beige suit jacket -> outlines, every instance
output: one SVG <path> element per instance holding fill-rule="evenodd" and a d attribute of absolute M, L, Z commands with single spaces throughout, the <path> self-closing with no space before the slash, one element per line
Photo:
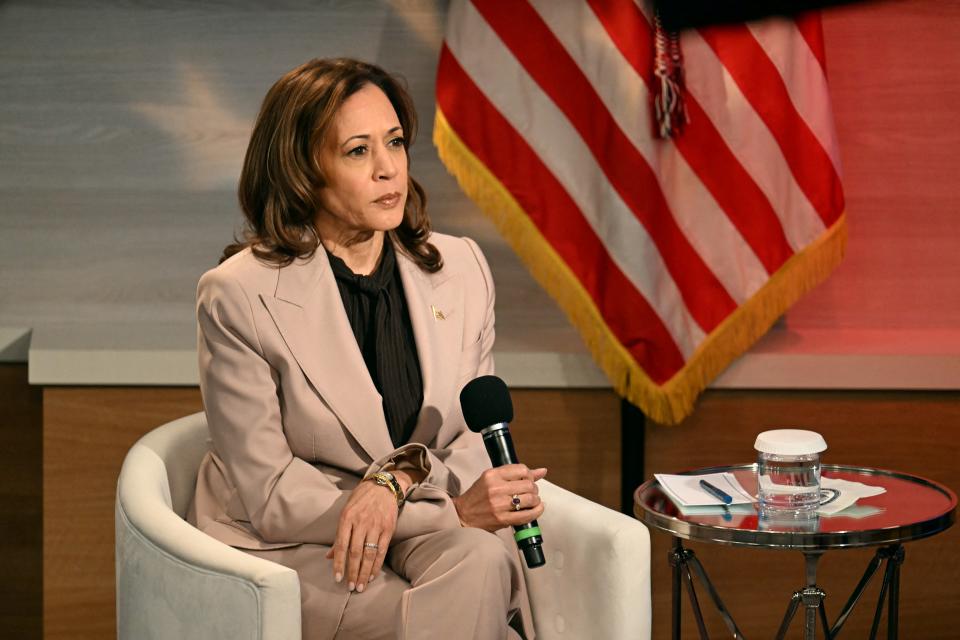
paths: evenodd
<path fill-rule="evenodd" d="M 426 274 L 398 249 L 397 258 L 422 370 L 424 401 L 409 444 L 395 450 L 388 435 L 380 396 L 370 378 L 349 324 L 325 251 L 282 268 L 265 265 L 246 249 L 202 276 L 198 289 L 200 383 L 213 446 L 201 466 L 190 520 L 204 532 L 234 547 L 265 550 L 305 543 L 332 545 L 340 512 L 354 486 L 367 474 L 402 454 L 419 460 L 428 476 L 413 489 L 398 521 L 395 541 L 460 524 L 450 498 L 464 491 L 490 464 L 479 436 L 466 429 L 459 404 L 458 391 L 472 378 L 493 372 L 494 292 L 490 271 L 477 245 L 469 239 L 433 234 L 430 239 L 443 255 L 444 266 L 438 273 Z"/>

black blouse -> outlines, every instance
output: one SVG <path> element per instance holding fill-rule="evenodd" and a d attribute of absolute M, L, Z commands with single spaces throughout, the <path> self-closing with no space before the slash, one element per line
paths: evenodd
<path fill-rule="evenodd" d="M 372 381 L 382 397 L 383 409 L 393 446 L 398 447 L 408 442 L 416 422 L 423 400 L 423 388 L 420 366 L 406 301 L 392 243 L 385 238 L 380 264 L 370 276 L 354 274 L 341 259 L 327 252 L 344 307 Z"/>

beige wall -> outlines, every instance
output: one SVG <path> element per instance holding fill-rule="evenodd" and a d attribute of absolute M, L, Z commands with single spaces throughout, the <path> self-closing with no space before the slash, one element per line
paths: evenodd
<path fill-rule="evenodd" d="M 532 341 L 577 342 L 576 336 L 552 301 L 539 290 L 488 222 L 441 167 L 431 143 L 434 77 L 447 3 L 437 0 L 263 3 L 243 0 L 224 2 L 40 2 L 25 0 L 0 4 L 0 328 L 72 324 L 192 325 L 195 288 L 200 274 L 212 267 L 241 221 L 234 191 L 250 129 L 266 90 L 284 72 L 313 57 L 354 56 L 377 63 L 405 77 L 421 118 L 421 130 L 412 152 L 412 172 L 426 187 L 436 229 L 477 238 L 493 266 L 502 303 L 498 311 L 500 325 L 529 329 Z M 189 329 L 183 348 L 193 347 Z M 25 359 L 24 344 L 15 359 Z"/>
<path fill-rule="evenodd" d="M 0 7 L 0 328 L 66 323 L 192 324 L 193 291 L 199 274 L 212 265 L 239 222 L 234 187 L 249 130 L 265 90 L 284 71 L 313 56 L 352 55 L 375 61 L 406 77 L 424 123 L 412 168 L 428 188 L 431 209 L 438 229 L 474 236 L 489 255 L 498 285 L 501 346 L 524 350 L 581 350 L 577 337 L 553 303 L 538 289 L 492 227 L 443 170 L 430 143 L 435 65 L 447 6 L 443 0 L 261 3 L 247 0 L 213 3 L 7 0 Z M 838 341 L 818 333 L 802 347 L 903 354 L 945 349 L 960 358 L 959 226 L 952 222 L 960 197 L 960 182 L 954 178 L 960 159 L 960 4 L 938 0 L 860 3 L 827 12 L 824 19 L 828 65 L 843 160 L 851 234 L 847 259 L 833 277 L 786 315 L 786 327 L 842 334 Z"/>

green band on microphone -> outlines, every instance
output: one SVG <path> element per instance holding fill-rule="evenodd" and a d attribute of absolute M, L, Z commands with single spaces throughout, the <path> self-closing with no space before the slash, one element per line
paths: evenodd
<path fill-rule="evenodd" d="M 536 526 L 531 528 L 521 530 L 515 532 L 514 537 L 516 542 L 519 542 L 525 539 L 536 536 L 540 536 L 541 532 L 539 526 Z"/>

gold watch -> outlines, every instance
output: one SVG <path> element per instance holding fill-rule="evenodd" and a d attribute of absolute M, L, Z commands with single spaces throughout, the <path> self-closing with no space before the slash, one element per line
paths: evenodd
<path fill-rule="evenodd" d="M 365 479 L 374 481 L 377 485 L 387 487 L 393 493 L 397 503 L 398 510 L 400 510 L 405 502 L 405 498 L 402 490 L 395 476 L 389 472 L 385 471 L 381 471 L 370 475 Z"/>

